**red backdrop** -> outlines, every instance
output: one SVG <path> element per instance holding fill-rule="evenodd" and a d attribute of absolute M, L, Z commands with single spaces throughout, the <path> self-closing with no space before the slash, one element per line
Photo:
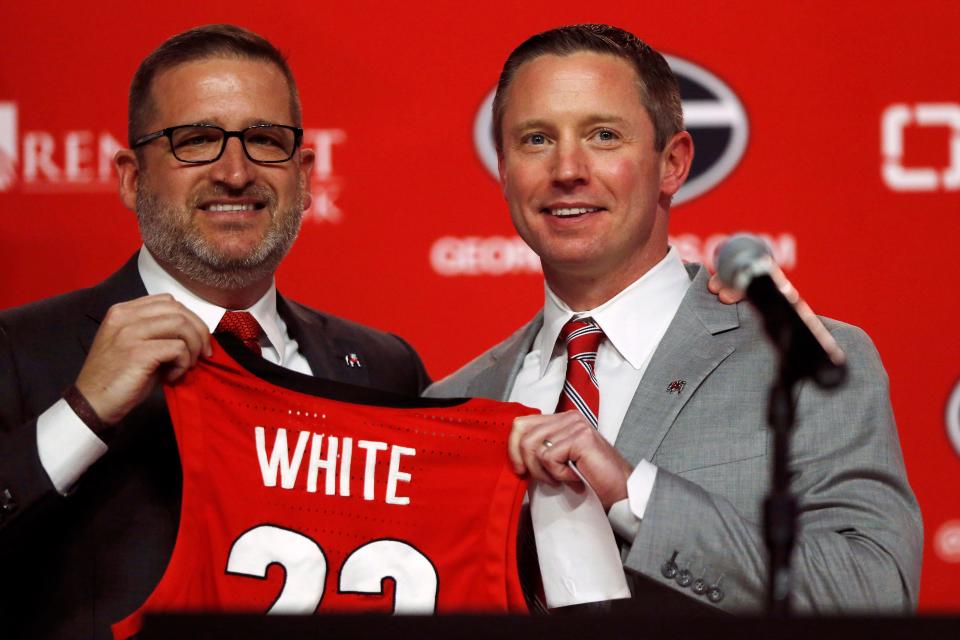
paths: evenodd
<path fill-rule="evenodd" d="M 0 308 L 96 283 L 125 260 L 139 244 L 135 220 L 119 203 L 109 157 L 125 137 L 126 88 L 137 63 L 166 36 L 196 24 L 229 21 L 258 30 L 288 53 L 299 82 L 308 137 L 320 158 L 313 211 L 278 277 L 282 291 L 304 303 L 402 334 L 420 351 L 435 378 L 446 374 L 529 319 L 543 301 L 537 264 L 519 250 L 497 184 L 480 160 L 473 134 L 475 120 L 509 50 L 532 32 L 571 22 L 604 21 L 633 30 L 662 51 L 710 71 L 737 97 L 745 115 L 733 127 L 746 138 L 745 152 L 723 181 L 673 210 L 673 238 L 689 258 L 698 259 L 725 234 L 746 229 L 769 236 L 794 282 L 818 312 L 861 325 L 874 337 L 887 367 L 909 474 L 921 502 L 927 535 L 921 604 L 925 611 L 960 608 L 960 504 L 955 479 L 960 471 L 960 397 L 951 398 L 960 378 L 960 341 L 956 336 L 960 299 L 951 275 L 960 222 L 960 85 L 956 81 L 960 3 L 917 0 L 892 6 L 857 3 L 630 3 L 622 10 L 586 11 L 570 0 L 469 3 L 267 3 L 213 0 L 203 3 L 132 6 L 128 3 L 3 3 L 0 16 L 6 34 L 0 45 Z M 704 150 L 710 133 L 693 132 Z"/>

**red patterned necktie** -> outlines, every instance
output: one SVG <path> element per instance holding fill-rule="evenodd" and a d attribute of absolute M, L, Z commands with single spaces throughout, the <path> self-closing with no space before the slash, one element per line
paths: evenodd
<path fill-rule="evenodd" d="M 589 318 L 571 318 L 561 330 L 560 337 L 565 341 L 568 357 L 565 383 L 559 398 L 555 413 L 571 410 L 579 410 L 594 427 L 598 429 L 599 401 L 599 389 L 594 370 L 598 345 L 605 335 L 593 319 Z M 548 613 L 542 589 L 541 576 L 532 522 L 529 509 L 525 506 L 520 520 L 518 534 L 518 563 L 524 594 L 533 613 Z"/>
<path fill-rule="evenodd" d="M 579 410 L 594 427 L 598 429 L 598 422 L 600 398 L 599 387 L 594 370 L 598 346 L 604 336 L 603 332 L 592 318 L 573 318 L 566 323 L 559 336 L 565 340 L 568 358 L 565 383 L 555 413 L 571 410 Z"/>
<path fill-rule="evenodd" d="M 262 329 L 258 322 L 249 312 L 241 311 L 227 311 L 213 333 L 229 333 L 240 339 L 246 347 L 258 355 L 262 355 L 259 339 L 262 333 Z"/>

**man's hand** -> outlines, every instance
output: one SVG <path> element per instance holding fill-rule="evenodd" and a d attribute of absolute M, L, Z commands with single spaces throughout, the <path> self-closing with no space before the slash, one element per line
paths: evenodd
<path fill-rule="evenodd" d="M 566 463 L 572 461 L 597 494 L 604 508 L 609 509 L 614 503 L 627 497 L 627 481 L 633 469 L 627 462 L 578 411 L 569 411 L 553 415 L 531 415 L 515 418 L 508 442 L 508 453 L 515 470 L 519 474 L 529 473 L 532 478 L 552 484 L 558 483 L 581 484 L 581 480 Z"/>
<path fill-rule="evenodd" d="M 721 302 L 728 304 L 735 304 L 745 298 L 745 293 L 724 285 L 717 274 L 713 274 L 708 282 L 708 290 L 718 296 Z M 788 279 L 783 271 L 776 263 L 771 264 L 771 277 L 777 285 L 782 294 L 792 301 L 799 298 L 796 290 Z"/>
<path fill-rule="evenodd" d="M 195 364 L 201 353 L 211 355 L 210 335 L 201 319 L 167 293 L 139 298 L 112 306 L 108 311 L 95 337 L 90 351 L 76 381 L 76 386 L 105 424 L 117 424 L 149 394 L 158 380 L 174 381 Z"/>
<path fill-rule="evenodd" d="M 713 274 L 708 282 L 708 287 L 709 291 L 717 295 L 720 301 L 726 304 L 734 304 L 740 301 L 744 298 L 744 293 L 733 288 L 724 286 L 717 274 Z"/>

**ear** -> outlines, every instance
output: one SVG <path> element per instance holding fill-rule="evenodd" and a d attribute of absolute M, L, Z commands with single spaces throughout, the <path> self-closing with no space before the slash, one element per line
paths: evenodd
<path fill-rule="evenodd" d="M 303 207 L 304 211 L 310 208 L 312 201 L 312 197 L 310 188 L 311 182 L 311 177 L 315 163 L 315 153 L 313 149 L 307 148 L 301 148 L 299 152 L 299 167 L 300 179 L 303 186 Z"/>
<path fill-rule="evenodd" d="M 119 191 L 121 200 L 126 207 L 132 211 L 136 211 L 137 192 L 140 170 L 139 161 L 135 152 L 130 149 L 122 149 L 114 155 L 114 163 L 119 179 Z"/>
<path fill-rule="evenodd" d="M 671 197 L 678 191 L 688 177 L 694 154 L 693 142 L 689 133 L 684 130 L 673 135 L 666 144 L 661 156 L 661 193 Z"/>

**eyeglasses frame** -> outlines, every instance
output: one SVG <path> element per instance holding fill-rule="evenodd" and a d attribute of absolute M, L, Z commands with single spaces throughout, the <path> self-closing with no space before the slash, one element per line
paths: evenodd
<path fill-rule="evenodd" d="M 167 137 L 171 153 L 177 161 L 190 164 L 208 164 L 218 161 L 222 156 L 226 148 L 228 140 L 233 137 L 238 138 L 245 155 L 250 161 L 260 164 L 276 164 L 286 162 L 292 159 L 302 142 L 303 134 L 303 129 L 289 125 L 273 124 L 263 124 L 253 125 L 240 130 L 227 130 L 216 125 L 204 124 L 184 124 L 166 128 L 146 134 L 133 142 L 132 148 L 137 148 L 162 137 Z M 172 134 L 174 130 L 186 127 L 216 129 L 223 133 L 223 139 L 219 153 L 214 158 L 207 160 L 185 160 L 178 157 L 174 149 Z M 248 131 L 267 127 L 277 127 L 289 130 L 294 133 L 294 143 L 291 153 L 287 158 L 280 160 L 258 160 L 251 157 L 243 137 Z"/>

